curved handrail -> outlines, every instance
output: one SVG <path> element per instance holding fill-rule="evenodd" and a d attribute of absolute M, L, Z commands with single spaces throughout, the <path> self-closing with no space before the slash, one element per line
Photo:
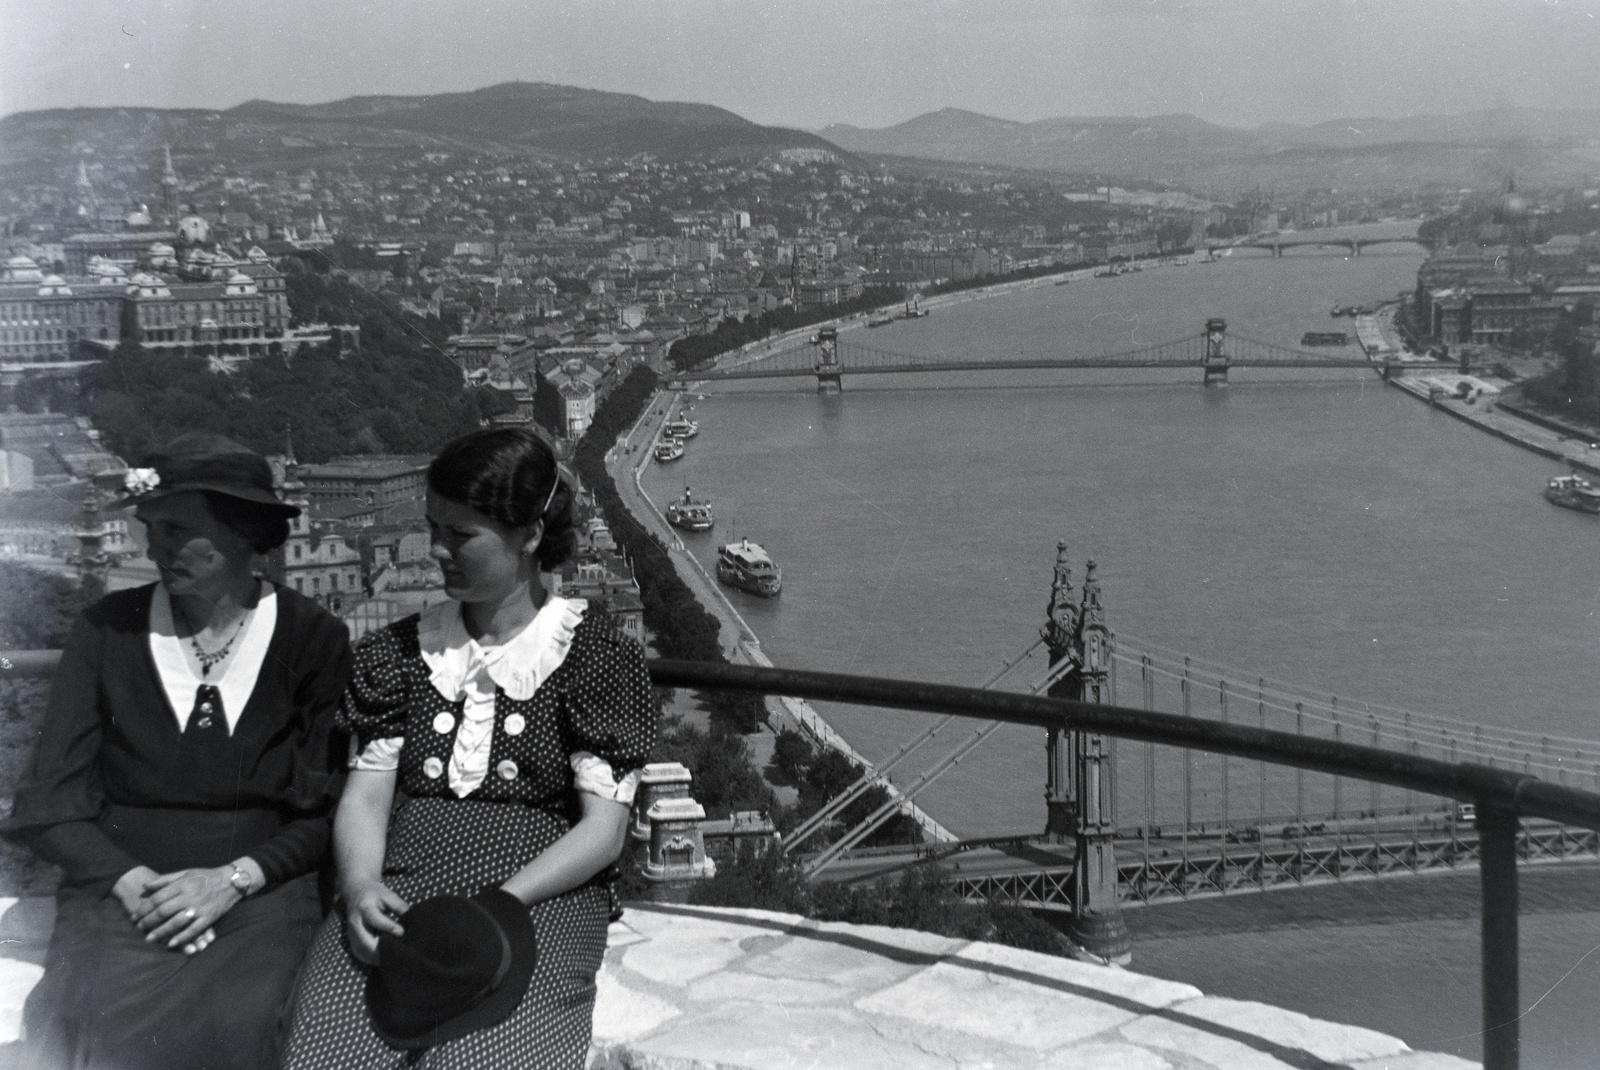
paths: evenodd
<path fill-rule="evenodd" d="M 1200 750 L 1386 784 L 1475 803 L 1480 845 L 1482 1011 L 1485 1070 L 1515 1070 L 1519 1064 L 1519 962 L 1516 871 L 1518 818 L 1537 817 L 1600 831 L 1600 794 L 1548 783 L 1535 777 L 1472 763 L 1458 763 L 1291 733 L 1110 705 L 901 679 L 722 663 L 657 659 L 647 662 L 652 681 L 659 686 L 726 690 L 976 717 L 994 721 L 1099 734 Z M 47 676 L 59 663 L 60 651 L 0 651 L 0 679 Z"/>

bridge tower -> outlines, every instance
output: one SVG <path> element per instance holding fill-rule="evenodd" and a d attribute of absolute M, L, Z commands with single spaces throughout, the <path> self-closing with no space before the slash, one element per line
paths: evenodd
<path fill-rule="evenodd" d="M 1066 541 L 1058 544 L 1046 622 L 1041 634 L 1048 652 L 1051 675 L 1062 674 L 1047 690 L 1050 697 L 1074 699 L 1079 698 L 1078 663 L 1076 645 L 1079 628 L 1079 610 L 1074 601 Z M 1045 838 L 1048 842 L 1064 844 L 1073 841 L 1077 831 L 1077 797 L 1074 787 L 1076 756 L 1074 748 L 1078 734 L 1052 727 L 1047 734 L 1047 776 L 1046 791 L 1047 819 Z"/>
<path fill-rule="evenodd" d="M 1131 938 L 1118 903 L 1115 846 L 1115 798 L 1112 779 L 1114 764 L 1107 736 L 1075 732 L 1075 783 L 1077 790 L 1073 913 L 1066 932 L 1074 943 L 1097 958 L 1125 965 L 1131 961 Z M 1081 702 L 1110 703 L 1110 668 L 1114 638 L 1107 625 L 1094 561 L 1086 564 L 1075 646 L 1080 664 L 1077 682 Z"/>
<path fill-rule="evenodd" d="M 842 392 L 842 366 L 838 357 L 838 333 L 835 327 L 823 327 L 812 337 L 812 344 L 818 348 L 818 357 L 814 369 L 817 379 L 819 394 L 836 394 Z"/>
<path fill-rule="evenodd" d="M 1207 320 L 1205 326 L 1205 354 L 1203 360 L 1203 384 L 1207 386 L 1227 384 L 1229 361 L 1224 348 L 1226 325 L 1225 319 L 1214 317 Z"/>

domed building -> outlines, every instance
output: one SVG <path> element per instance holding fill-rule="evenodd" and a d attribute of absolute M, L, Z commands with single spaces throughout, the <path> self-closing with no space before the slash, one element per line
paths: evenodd
<path fill-rule="evenodd" d="M 46 274 L 33 259 L 21 254 L 8 257 L 0 274 L 0 365 L 54 365 L 95 358 L 95 354 L 84 349 L 85 342 L 103 351 L 115 346 L 120 330 L 120 309 L 125 279 L 103 276 L 68 279 L 54 273 Z"/>
<path fill-rule="evenodd" d="M 196 215 L 189 215 L 181 219 L 177 224 L 178 235 L 186 242 L 193 245 L 201 245 L 207 242 L 210 236 L 210 225 L 203 217 Z"/>

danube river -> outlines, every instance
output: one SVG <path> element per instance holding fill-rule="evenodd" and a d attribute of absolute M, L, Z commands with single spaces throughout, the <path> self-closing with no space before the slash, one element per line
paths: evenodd
<path fill-rule="evenodd" d="M 976 684 L 1034 640 L 1042 623 L 1057 539 L 1067 541 L 1081 583 L 1083 558 L 1096 559 L 1112 630 L 1354 700 L 1577 738 L 1598 738 L 1600 520 L 1547 505 L 1539 491 L 1557 466 L 1427 408 L 1366 372 L 1272 373 L 1235 370 L 1227 388 L 1203 389 L 1194 370 L 1179 373 L 1026 372 L 846 377 L 842 397 L 817 397 L 811 381 L 718 385 L 693 405 L 702 430 L 681 462 L 647 469 L 644 487 L 661 503 L 686 483 L 714 502 L 718 529 L 684 541 L 709 570 L 717 543 L 746 534 L 767 548 L 784 569 L 784 594 L 771 601 L 731 594 L 775 664 Z M 1207 317 L 1224 316 L 1231 335 L 1296 347 L 1306 330 L 1354 329 L 1327 314 L 1334 303 L 1376 304 L 1412 287 L 1422 253 L 1413 246 L 1382 246 L 1359 258 L 1305 249 L 1278 259 L 1244 251 L 1219 262 L 1054 285 L 938 309 L 926 319 L 845 334 L 847 340 L 921 356 L 1027 357 L 1115 352 L 1198 333 Z M 964 837 L 1034 831 L 1043 828 L 1044 734 L 1005 728 L 919 799 L 936 818 Z M 1470 1052 L 1476 1041 L 1443 1042 L 1474 1017 L 1476 983 L 1470 954 L 1455 981 L 1461 1006 L 1434 1022 L 1435 995 L 1299 1007 Z M 885 758 L 926 719 L 823 705 L 818 708 L 869 758 Z M 1274 972 L 1233 965 L 1232 994 L 1274 998 Z M 965 727 L 928 749 L 930 762 L 972 731 Z M 1010 687 L 1042 673 L 1034 661 Z M 1381 959 L 1384 936 L 1367 949 Z"/>
<path fill-rule="evenodd" d="M 661 502 L 685 482 L 714 502 L 718 529 L 684 540 L 708 569 L 717 543 L 745 534 L 766 546 L 785 571 L 780 599 L 731 596 L 776 664 L 977 684 L 1033 640 L 1041 626 L 1057 539 L 1067 541 L 1079 582 L 1084 558 L 1096 559 L 1112 630 L 1342 697 L 1565 736 L 1600 738 L 1595 712 L 1600 523 L 1548 505 L 1539 492 L 1555 465 L 1426 408 L 1367 372 L 1272 373 L 1235 370 L 1228 388 L 1202 389 L 1198 372 L 1017 372 L 846 377 L 843 396 L 818 397 L 808 379 L 782 387 L 723 384 L 694 405 L 702 430 L 681 462 L 647 469 L 644 486 Z M 1355 260 L 1325 252 L 1260 255 L 1041 288 L 937 310 L 926 319 L 844 337 L 921 356 L 1028 356 L 1106 353 L 1196 333 L 1208 316 L 1224 316 L 1233 335 L 1294 346 L 1306 330 L 1351 329 L 1328 315 L 1330 304 L 1387 300 L 1413 282 L 1421 251 L 1388 245 Z M 964 837 L 1036 830 L 1043 826 L 1043 733 L 1005 729 L 920 798 L 936 818 Z M 885 757 L 925 722 L 917 716 L 823 706 L 823 712 L 869 758 Z M 1043 672 L 1036 662 L 1015 676 L 1015 688 Z"/>

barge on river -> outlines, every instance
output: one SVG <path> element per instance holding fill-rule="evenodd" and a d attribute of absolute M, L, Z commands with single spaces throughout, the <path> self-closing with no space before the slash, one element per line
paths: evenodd
<path fill-rule="evenodd" d="M 693 499 L 689 486 L 685 486 L 683 497 L 668 503 L 665 512 L 666 520 L 673 526 L 683 530 L 698 532 L 710 530 L 714 525 L 714 517 L 708 501 Z"/>
<path fill-rule="evenodd" d="M 1546 499 L 1559 506 L 1593 514 L 1600 514 L 1600 489 L 1590 482 L 1574 473 L 1569 475 L 1554 477 L 1548 481 L 1544 493 Z"/>
<path fill-rule="evenodd" d="M 749 593 L 766 597 L 776 596 L 781 591 L 781 572 L 763 548 L 746 538 L 740 541 L 724 545 L 719 549 L 716 573 L 718 580 L 724 584 Z"/>

